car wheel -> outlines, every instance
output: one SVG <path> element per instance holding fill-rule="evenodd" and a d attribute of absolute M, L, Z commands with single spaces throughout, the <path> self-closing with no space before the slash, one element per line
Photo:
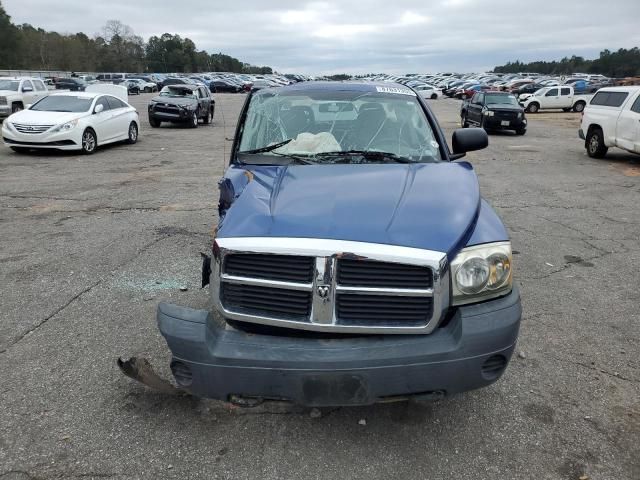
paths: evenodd
<path fill-rule="evenodd" d="M 602 130 L 598 128 L 593 128 L 590 132 L 587 137 L 586 142 L 586 147 L 588 155 L 593 158 L 603 158 L 606 154 L 608 150 L 604 142 Z"/>
<path fill-rule="evenodd" d="M 539 105 L 536 103 L 532 103 L 527 107 L 526 111 L 530 113 L 537 113 L 539 110 Z"/>
<path fill-rule="evenodd" d="M 151 93 L 151 88 L 147 87 L 144 88 L 145 93 Z"/>
<path fill-rule="evenodd" d="M 208 111 L 207 115 L 204 117 L 203 118 L 203 123 L 206 124 L 210 124 L 212 120 L 213 116 L 213 112 L 211 108 Z"/>
<path fill-rule="evenodd" d="M 526 132 L 526 128 L 521 128 L 516 130 L 516 134 L 521 136 L 525 135 Z"/>
<path fill-rule="evenodd" d="M 97 145 L 97 138 L 95 132 L 90 127 L 83 132 L 82 137 L 82 145 L 81 145 L 83 153 L 88 155 L 94 153 L 96 149 Z"/>
<path fill-rule="evenodd" d="M 483 115 L 480 121 L 479 128 L 481 128 L 485 130 L 487 132 L 489 132 L 489 130 L 486 126 L 485 128 L 485 116 Z"/>
<path fill-rule="evenodd" d="M 131 122 L 129 127 L 127 143 L 130 144 L 134 144 L 137 142 L 138 136 L 138 127 L 136 123 L 135 122 Z"/>
<path fill-rule="evenodd" d="M 430 98 L 433 100 L 436 100 L 438 97 L 436 93 L 433 93 Z"/>
<path fill-rule="evenodd" d="M 13 146 L 9 147 L 15 152 L 21 154 L 28 153 L 29 151 L 29 149 L 24 147 L 20 147 Z"/>
<path fill-rule="evenodd" d="M 578 113 L 583 111 L 585 107 L 585 102 L 579 101 L 574 105 L 573 110 L 574 112 L 578 112 Z"/>
<path fill-rule="evenodd" d="M 463 113 L 461 116 L 461 124 L 462 128 L 468 128 L 469 126 L 469 122 L 468 124 L 466 114 Z"/>
<path fill-rule="evenodd" d="M 198 126 L 198 119 L 199 119 L 198 115 L 198 111 L 195 111 L 192 116 L 191 120 L 190 121 L 190 127 L 193 128 L 197 128 Z"/>
<path fill-rule="evenodd" d="M 161 123 L 160 121 L 151 116 L 149 118 L 149 123 L 152 128 L 156 128 L 160 127 Z"/>
<path fill-rule="evenodd" d="M 12 113 L 15 113 L 20 111 L 24 108 L 22 103 L 14 103 L 12 106 Z"/>

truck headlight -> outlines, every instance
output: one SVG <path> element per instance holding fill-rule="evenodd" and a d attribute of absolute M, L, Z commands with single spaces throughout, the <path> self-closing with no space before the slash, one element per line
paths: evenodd
<path fill-rule="evenodd" d="M 512 255 L 510 242 L 501 242 L 464 248 L 451 263 L 452 281 L 452 305 L 459 305 L 476 302 L 504 295 L 512 289 Z"/>
<path fill-rule="evenodd" d="M 52 131 L 54 132 L 64 132 L 69 131 L 76 127 L 78 123 L 78 120 L 75 120 L 68 122 L 57 127 Z"/>
<path fill-rule="evenodd" d="M 484 115 L 487 116 L 494 116 L 495 113 L 492 111 L 488 110 L 484 112 Z"/>

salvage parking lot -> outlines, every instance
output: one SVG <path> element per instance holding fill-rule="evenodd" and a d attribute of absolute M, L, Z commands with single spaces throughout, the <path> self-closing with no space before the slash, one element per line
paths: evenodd
<path fill-rule="evenodd" d="M 640 335 L 640 296 L 638 292 L 640 157 L 613 150 L 603 161 L 588 158 L 578 137 L 579 114 L 552 112 L 530 116 L 526 136 L 492 134 L 489 148 L 467 156 L 479 174 L 482 192 L 502 217 L 511 234 L 523 304 L 523 320 L 517 353 L 503 378 L 493 386 L 431 404 L 402 403 L 324 410 L 319 418 L 308 410 L 276 403 L 245 410 L 215 401 L 173 397 L 155 393 L 121 375 L 114 360 L 119 356 L 145 356 L 168 378 L 169 351 L 155 326 L 155 305 L 164 300 L 198 308 L 208 305 L 207 290 L 200 290 L 200 253 L 209 250 L 216 221 L 217 187 L 244 95 L 217 95 L 215 124 L 194 129 L 167 126 L 152 130 L 146 123 L 146 95 L 129 98 L 141 113 L 142 127 L 138 144 L 110 146 L 91 156 L 62 153 L 18 154 L 0 148 L 0 277 L 3 287 L 0 344 L 0 478 L 5 479 L 95 478 L 439 478 L 632 479 L 640 477 L 640 376 L 637 341 Z M 458 124 L 459 101 L 443 100 L 430 102 L 449 138 Z"/>

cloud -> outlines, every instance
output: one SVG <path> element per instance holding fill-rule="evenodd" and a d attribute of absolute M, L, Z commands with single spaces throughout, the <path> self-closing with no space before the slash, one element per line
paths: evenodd
<path fill-rule="evenodd" d="M 381 0 L 362 0 L 358 2 L 287 0 L 268 2 L 261 0 L 245 0 L 241 2 L 212 2 L 208 0 L 191 0 L 184 4 L 176 4 L 174 0 L 111 0 L 107 3 L 82 0 L 66 0 L 51 8 L 51 0 L 3 0 L 3 4 L 15 23 L 26 23 L 63 33 L 82 31 L 90 35 L 99 32 L 108 19 L 119 19 L 144 38 L 168 32 L 191 38 L 199 48 L 212 52 L 224 52 L 253 64 L 273 66 L 281 71 L 317 74 L 345 72 L 355 73 L 382 72 L 398 73 L 452 71 L 466 72 L 486 70 L 510 60 L 552 59 L 574 54 L 595 58 L 602 49 L 640 46 L 640 32 L 635 24 L 640 12 L 640 3 L 636 0 L 618 0 L 603 7 L 599 0 L 561 1 L 540 0 L 532 10 L 523 4 L 516 8 L 503 0 L 398 0 L 392 4 Z M 600 16 L 588 12 L 604 12 Z"/>

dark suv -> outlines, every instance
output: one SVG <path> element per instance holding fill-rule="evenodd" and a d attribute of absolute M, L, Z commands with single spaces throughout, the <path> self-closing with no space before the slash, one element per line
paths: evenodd
<path fill-rule="evenodd" d="M 215 102 L 212 98 L 206 87 L 195 85 L 188 84 L 184 85 L 171 85 L 163 87 L 159 95 L 153 98 L 148 105 L 148 113 L 150 125 L 155 128 L 160 126 L 161 122 L 183 123 L 187 123 L 193 128 L 197 128 L 199 119 L 203 119 L 203 123 L 208 124 L 213 121 Z"/>
<path fill-rule="evenodd" d="M 87 85 L 85 81 L 79 78 L 59 78 L 55 83 L 55 89 L 63 89 L 73 91 L 84 91 Z"/>
<path fill-rule="evenodd" d="M 461 123 L 464 129 L 470 126 L 477 126 L 489 130 L 514 130 L 519 135 L 523 135 L 526 133 L 527 121 L 525 117 L 524 109 L 519 104 L 515 96 L 506 92 L 495 92 L 477 92 L 471 99 L 463 103 L 461 109 Z"/>

